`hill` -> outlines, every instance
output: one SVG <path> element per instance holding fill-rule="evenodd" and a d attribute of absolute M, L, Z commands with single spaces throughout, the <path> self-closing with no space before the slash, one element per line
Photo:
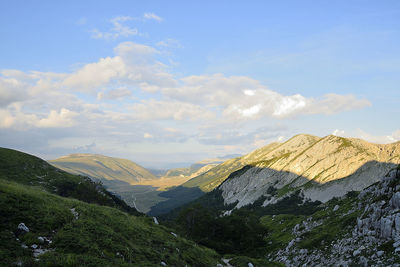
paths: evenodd
<path fill-rule="evenodd" d="M 118 208 L 132 214 L 140 214 L 133 208 L 129 207 L 126 203 L 116 196 L 108 191 L 99 183 L 94 182 L 90 178 L 83 176 L 71 174 L 56 168 L 45 161 L 39 158 L 25 153 L 10 149 L 0 148 L 0 179 L 16 182 L 21 184 L 39 187 L 49 192 L 65 197 L 72 197 L 90 203 L 94 203 Z"/>
<path fill-rule="evenodd" d="M 13 150 L 0 148 L 0 257 L 4 266 L 20 265 L 25 266 L 153 266 L 161 265 L 180 266 L 216 266 L 220 257 L 217 253 L 178 236 L 169 229 L 153 222 L 153 218 L 145 217 L 108 192 L 99 184 L 86 177 L 69 174 L 50 165 L 39 158 Z M 136 217 L 130 214 L 142 215 Z"/>
<path fill-rule="evenodd" d="M 64 198 L 43 191 L 37 188 L 22 185 L 0 179 L 0 205 L 2 209 L 0 220 L 0 256 L 3 265 L 47 266 L 160 266 L 162 261 L 171 266 L 185 266 L 185 264 L 192 266 L 216 266 L 219 257 L 214 251 L 198 246 L 194 243 L 178 236 L 174 236 L 168 228 L 154 224 L 151 218 L 133 216 L 113 208 L 85 203 L 77 200 Z M 22 223 L 30 231 L 22 234 L 18 227 Z"/>
<path fill-rule="evenodd" d="M 138 184 L 145 181 L 158 179 L 157 177 L 141 166 L 129 160 L 110 157 L 94 154 L 72 154 L 54 160 L 50 160 L 49 163 L 56 167 L 68 172 L 75 174 L 79 174 L 95 178 L 103 178 L 109 180 L 117 180 L 126 182 L 130 184 Z"/>

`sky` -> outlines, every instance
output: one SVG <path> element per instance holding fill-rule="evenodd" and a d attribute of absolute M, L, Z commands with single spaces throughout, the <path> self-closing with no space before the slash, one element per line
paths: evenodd
<path fill-rule="evenodd" d="M 146 167 L 163 168 L 182 166 L 199 160 L 232 154 L 246 154 L 271 142 L 286 140 L 296 134 L 305 133 L 321 136 L 332 134 L 347 137 L 361 138 L 374 143 L 390 143 L 400 140 L 400 1 L 390 1 L 132 1 L 15 1 L 0 1 L 0 146 L 24 151 L 48 160 L 72 153 L 94 153 L 130 159 Z"/>

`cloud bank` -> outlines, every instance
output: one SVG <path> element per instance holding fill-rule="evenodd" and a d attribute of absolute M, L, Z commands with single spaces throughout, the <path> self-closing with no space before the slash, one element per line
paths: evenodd
<path fill-rule="evenodd" d="M 91 143 L 101 144 L 116 142 L 136 143 L 141 142 L 195 142 L 206 145 L 223 146 L 228 150 L 232 150 L 232 146 L 244 144 L 256 146 L 284 135 L 284 127 L 260 127 L 264 125 L 314 115 L 329 115 L 367 107 L 371 105 L 369 101 L 353 95 L 326 94 L 321 96 L 307 97 L 301 94 L 285 95 L 278 92 L 257 80 L 246 76 L 227 76 L 221 73 L 180 77 L 174 74 L 170 65 L 163 60 L 163 53 L 154 47 L 132 42 L 122 42 L 113 49 L 115 54 L 84 65 L 70 72 L 56 73 L 5 69 L 0 71 L 0 129 L 6 134 L 15 135 L 15 131 L 35 132 L 40 137 L 54 132 L 53 141 L 67 133 L 73 136 L 77 146 L 84 147 Z M 110 38 L 126 35 L 134 35 L 135 31 L 124 26 L 125 22 L 133 20 L 129 17 L 117 17 L 112 20 L 113 29 Z M 143 18 L 163 21 L 157 15 L 146 14 Z M 253 122 L 260 126 L 256 129 L 246 128 Z"/>

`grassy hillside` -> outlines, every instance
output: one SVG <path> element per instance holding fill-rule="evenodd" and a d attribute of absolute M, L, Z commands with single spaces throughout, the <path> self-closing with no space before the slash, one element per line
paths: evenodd
<path fill-rule="evenodd" d="M 74 199 L 61 197 L 44 191 L 39 187 L 34 187 L 0 179 L 0 205 L 1 209 L 0 224 L 0 256 L 3 266 L 19 265 L 32 266 L 160 266 L 162 261 L 169 266 L 216 266 L 219 257 L 214 251 L 199 246 L 192 242 L 172 234 L 170 229 L 154 224 L 151 218 L 133 216 L 113 208 L 85 203 Z M 18 233 L 17 228 L 20 223 L 24 223 L 30 231 L 24 234 Z"/>
<path fill-rule="evenodd" d="M 86 154 L 72 154 L 48 162 L 53 165 L 65 171 L 75 174 L 79 174 L 95 178 L 103 178 L 109 180 L 117 180 L 126 182 L 130 184 L 137 184 L 143 181 L 153 180 L 157 179 L 157 177 L 141 166 L 129 160 L 103 156 L 104 155 Z"/>
<path fill-rule="evenodd" d="M 42 188 L 51 193 L 66 197 L 72 197 L 90 203 L 94 203 L 118 208 L 132 214 L 139 214 L 135 209 L 130 207 L 124 202 L 106 190 L 101 184 L 94 182 L 88 177 L 70 174 L 52 166 L 45 161 L 37 157 L 25 153 L 10 149 L 0 148 L 0 179 L 3 179 L 27 185 L 36 186 Z"/>

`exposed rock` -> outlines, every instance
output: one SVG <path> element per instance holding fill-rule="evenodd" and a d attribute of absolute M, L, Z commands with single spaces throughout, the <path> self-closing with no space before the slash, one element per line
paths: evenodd
<path fill-rule="evenodd" d="M 376 266 L 374 267 L 395 266 L 400 262 L 400 211 L 397 207 L 397 196 L 400 191 L 400 172 L 396 176 L 390 175 L 384 178 L 379 182 L 367 188 L 361 192 L 356 200 L 348 201 L 343 196 L 343 200 L 346 205 L 352 205 L 347 211 L 343 211 L 348 207 L 340 204 L 344 209 L 337 209 L 333 216 L 338 216 L 342 217 L 357 212 L 358 217 L 347 223 L 350 225 L 355 224 L 336 239 L 329 243 L 324 243 L 323 239 L 319 246 L 306 251 L 297 245 L 296 241 L 301 237 L 305 238 L 303 234 L 308 233 L 320 225 L 325 223 L 324 218 L 320 221 L 314 221 L 311 216 L 306 217 L 303 222 L 294 226 L 291 232 L 295 237 L 285 247 L 281 249 L 274 255 L 268 255 L 274 260 L 282 263 L 289 267 L 300 266 L 348 266 L 352 265 L 361 266 Z M 381 250 L 376 248 L 385 247 L 393 241 L 393 248 L 394 252 Z M 384 200 L 389 198 L 389 202 Z"/>
<path fill-rule="evenodd" d="M 390 200 L 390 204 L 393 208 L 397 209 L 400 208 L 400 192 L 396 192 L 392 197 Z"/>
<path fill-rule="evenodd" d="M 17 229 L 15 233 L 15 234 L 17 237 L 21 235 L 23 235 L 28 232 L 29 232 L 29 228 L 23 223 L 20 223 L 17 227 Z"/>
<path fill-rule="evenodd" d="M 160 264 L 163 266 L 167 266 L 168 265 L 164 262 L 162 260 Z"/>
<path fill-rule="evenodd" d="M 378 181 L 392 169 L 398 162 L 397 158 L 400 154 L 400 143 L 396 143 L 384 145 L 372 144 L 359 139 L 343 138 L 335 136 L 329 136 L 322 138 L 306 135 L 299 135 L 292 138 L 283 144 L 277 146 L 269 145 L 244 156 L 237 161 L 233 161 L 229 164 L 243 164 L 243 168 L 229 176 L 226 180 L 219 176 L 218 181 L 224 182 L 218 188 L 222 190 L 222 195 L 226 204 L 231 204 L 237 202 L 236 209 L 252 203 L 263 196 L 268 196 L 263 205 L 274 203 L 278 197 L 273 194 L 269 194 L 271 186 L 279 190 L 287 186 L 294 189 L 298 188 L 302 189 L 305 197 L 314 200 L 325 202 L 334 197 L 344 196 L 348 191 L 359 191 Z M 400 197 L 393 200 L 394 205 L 400 207 Z M 225 169 L 229 169 L 234 167 L 226 163 Z M 392 172 L 390 177 L 394 177 L 396 172 Z M 219 184 L 215 182 L 209 185 L 214 186 Z M 305 183 L 312 186 L 304 187 Z M 219 172 L 220 166 L 215 172 Z M 313 183 L 309 183 L 312 178 Z"/>
<path fill-rule="evenodd" d="M 76 208 L 71 208 L 70 210 L 73 215 L 76 221 L 79 217 L 79 213 L 74 209 Z"/>
<path fill-rule="evenodd" d="M 368 259 L 363 256 L 361 256 L 359 260 L 360 265 L 364 267 L 367 267 L 368 265 Z"/>
<path fill-rule="evenodd" d="M 254 265 L 250 262 L 246 265 L 248 265 L 248 267 L 254 267 Z"/>
<path fill-rule="evenodd" d="M 52 250 L 49 249 L 37 248 L 35 249 L 33 249 L 33 256 L 35 257 L 39 257 L 39 256 L 48 252 Z"/>
<path fill-rule="evenodd" d="M 156 217 L 153 217 L 153 222 L 157 225 L 159 225 L 159 223 Z"/>
<path fill-rule="evenodd" d="M 335 207 L 333 209 L 334 212 L 338 210 L 339 209 L 339 205 L 335 205 Z"/>
<path fill-rule="evenodd" d="M 353 253 L 354 258 L 355 257 L 361 254 L 361 251 L 359 250 L 355 250 Z"/>

